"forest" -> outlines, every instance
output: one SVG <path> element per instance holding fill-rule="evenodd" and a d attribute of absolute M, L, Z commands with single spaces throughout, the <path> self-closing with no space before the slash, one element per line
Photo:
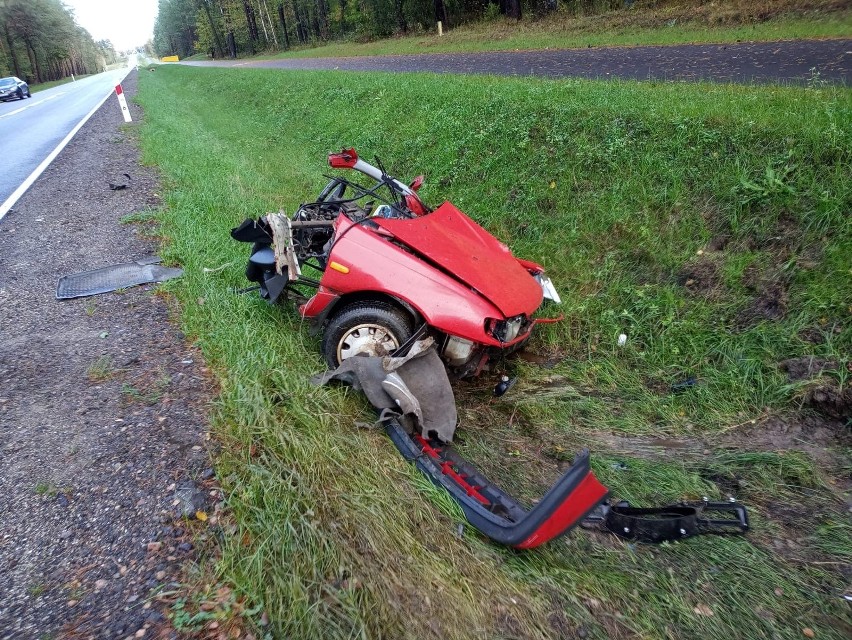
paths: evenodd
<path fill-rule="evenodd" d="M 295 46 L 315 45 L 337 39 L 352 39 L 362 41 L 435 29 L 440 20 L 444 30 L 487 17 L 504 16 L 520 20 L 545 16 L 561 7 L 570 11 L 593 13 L 633 4 L 630 0 L 465 0 L 160 0 L 158 17 L 155 27 L 153 44 L 156 55 L 177 55 L 184 58 L 200 52 L 216 58 L 285 50 Z"/>
<path fill-rule="evenodd" d="M 109 39 L 95 42 L 89 32 L 78 25 L 72 11 L 59 0 L 0 0 L 0 77 L 14 75 L 32 84 L 58 80 L 75 75 L 84 75 L 103 71 L 107 66 L 116 62 L 118 56 Z"/>

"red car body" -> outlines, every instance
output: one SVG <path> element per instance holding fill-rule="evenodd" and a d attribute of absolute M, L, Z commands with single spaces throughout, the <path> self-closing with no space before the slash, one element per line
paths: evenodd
<path fill-rule="evenodd" d="M 318 293 L 299 310 L 305 318 L 321 317 L 327 306 L 352 293 L 362 297 L 371 293 L 392 297 L 410 305 L 428 325 L 448 334 L 492 347 L 507 348 L 526 340 L 534 323 L 530 318 L 543 302 L 542 288 L 530 273 L 530 268 L 543 271 L 538 265 L 522 266 L 506 247 L 447 201 L 428 215 L 408 220 L 377 219 L 380 229 L 374 230 L 357 225 L 344 216 L 337 217 L 336 234 L 347 231 L 345 241 L 336 243 L 329 256 L 330 262 L 345 269 L 326 268 Z M 488 320 L 505 320 L 523 315 L 525 322 L 519 336 L 502 343 L 487 330 Z"/>
<path fill-rule="evenodd" d="M 356 169 L 377 180 L 380 186 L 389 188 L 398 200 L 369 211 L 350 204 L 364 196 L 348 199 L 342 197 L 350 182 L 342 180 L 332 181 L 317 202 L 302 206 L 290 225 L 324 224 L 326 229 L 319 242 L 312 235 L 309 241 L 294 230 L 294 250 L 306 256 L 309 243 L 324 250 L 313 252 L 323 270 L 322 278 L 312 283 L 317 292 L 298 306 L 301 314 L 323 330 L 333 325 L 342 312 L 357 305 L 365 308 L 374 303 L 373 314 L 358 314 L 332 338 L 336 343 L 322 346 L 331 366 L 344 357 L 341 345 L 354 345 L 372 354 L 400 346 L 414 329 L 425 324 L 435 338 L 444 361 L 462 375 L 476 374 L 496 351 L 518 349 L 528 338 L 537 321 L 533 316 L 541 305 L 546 291 L 553 292 L 548 297 L 559 300 L 540 265 L 514 257 L 509 248 L 448 201 L 431 211 L 415 193 L 423 178 L 407 186 L 360 159 L 352 149 L 328 156 L 331 167 Z M 256 244 L 251 261 L 271 263 L 270 250 Z M 390 317 L 392 339 L 384 340 L 385 319 L 376 307 L 395 314 L 400 323 Z M 351 333 L 368 330 L 379 336 L 371 343 L 365 335 Z M 289 283 L 300 284 L 301 274 L 288 273 Z M 323 222 L 310 222 L 319 218 L 316 211 L 322 211 Z M 263 285 L 267 278 L 250 277 Z M 376 192 L 358 187 L 363 192 Z"/>

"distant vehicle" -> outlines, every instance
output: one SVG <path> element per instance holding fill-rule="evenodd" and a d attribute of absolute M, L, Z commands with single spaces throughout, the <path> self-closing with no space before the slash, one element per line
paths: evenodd
<path fill-rule="evenodd" d="M 16 98 L 22 100 L 27 97 L 32 97 L 27 82 L 13 76 L 0 79 L 0 100 L 7 101 Z"/>

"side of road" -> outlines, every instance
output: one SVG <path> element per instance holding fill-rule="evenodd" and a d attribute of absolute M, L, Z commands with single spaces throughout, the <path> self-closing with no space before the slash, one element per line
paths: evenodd
<path fill-rule="evenodd" d="M 204 61 L 183 63 L 200 66 L 230 66 L 309 70 L 332 69 L 355 71 L 416 72 L 450 73 L 568 78 L 653 80 L 694 82 L 701 81 L 747 83 L 787 82 L 791 83 L 826 82 L 848 83 L 852 77 L 852 40 L 811 40 L 724 44 L 649 46 L 472 53 L 397 55 L 354 57 L 283 59 L 274 60 Z"/>
<path fill-rule="evenodd" d="M 206 412 L 212 384 L 199 354 L 170 321 L 169 300 L 145 286 L 94 297 L 61 301 L 53 298 L 57 281 L 63 275 L 138 259 L 156 253 L 156 243 L 121 221 L 126 215 L 141 218 L 159 203 L 156 174 L 140 165 L 132 125 L 125 127 L 118 105 L 111 99 L 104 104 L 0 224 L 0 576 L 0 638 L 20 640 L 53 637 L 94 638 L 169 637 L 168 624 L 152 595 L 167 588 L 193 554 L 194 513 L 202 510 L 213 514 L 220 499 L 208 466 Z M 135 95 L 137 76 L 133 71 L 123 83 L 128 97 Z M 112 191 L 107 184 L 120 178 L 128 188 Z M 129 104 L 135 123 L 143 116 L 138 105 Z"/>

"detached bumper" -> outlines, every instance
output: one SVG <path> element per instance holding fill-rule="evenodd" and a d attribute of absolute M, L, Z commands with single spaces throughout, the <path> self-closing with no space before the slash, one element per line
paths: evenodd
<path fill-rule="evenodd" d="M 574 463 L 533 508 L 527 511 L 511 497 L 489 481 L 471 464 L 464 459 L 448 445 L 426 440 L 417 434 L 411 435 L 395 420 L 389 420 L 385 422 L 386 432 L 404 457 L 413 463 L 437 485 L 444 488 L 461 507 L 471 525 L 496 542 L 520 549 L 534 548 L 566 533 L 578 524 L 608 496 L 608 491 L 591 472 L 588 451 L 584 450 L 576 456 Z"/>

